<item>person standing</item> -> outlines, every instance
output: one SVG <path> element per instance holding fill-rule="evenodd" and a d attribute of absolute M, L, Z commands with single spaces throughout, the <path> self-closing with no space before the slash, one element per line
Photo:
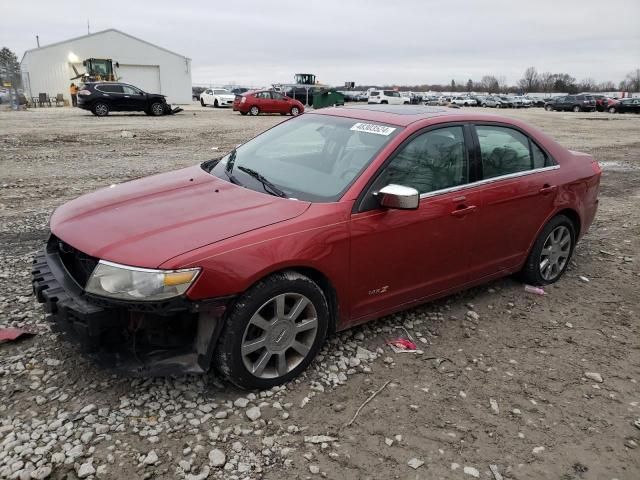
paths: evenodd
<path fill-rule="evenodd" d="M 70 88 L 70 94 L 72 102 L 72 107 L 77 107 L 77 99 L 78 87 L 74 84 L 76 83 L 71 83 Z"/>

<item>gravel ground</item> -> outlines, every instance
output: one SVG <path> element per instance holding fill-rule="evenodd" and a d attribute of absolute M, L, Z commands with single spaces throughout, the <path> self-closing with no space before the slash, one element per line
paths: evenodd
<path fill-rule="evenodd" d="M 131 478 L 194 479 L 295 478 L 396 479 L 640 479 L 640 328 L 637 321 L 640 293 L 640 116 L 627 115 L 554 113 L 537 110 L 499 112 L 529 121 L 554 136 L 567 147 L 592 153 L 604 166 L 600 209 L 592 229 L 579 245 L 568 273 L 543 296 L 528 295 L 514 279 L 505 279 L 335 335 L 304 376 L 280 389 L 251 393 L 237 391 L 212 376 L 173 378 L 129 379 L 98 368 L 50 330 L 40 307 L 32 298 L 29 275 L 31 258 L 47 236 L 47 219 L 55 207 L 80 194 L 102 186 L 184 166 L 212 158 L 282 120 L 282 116 L 243 117 L 230 111 L 194 106 L 174 117 L 115 114 L 103 119 L 69 108 L 40 109 L 26 112 L 0 112 L 0 326 L 29 326 L 39 333 L 32 338 L 0 346 L 0 478 L 107 479 Z M 419 341 L 419 354 L 394 354 L 383 343 L 402 326 Z M 360 404 L 378 392 L 348 427 Z"/>

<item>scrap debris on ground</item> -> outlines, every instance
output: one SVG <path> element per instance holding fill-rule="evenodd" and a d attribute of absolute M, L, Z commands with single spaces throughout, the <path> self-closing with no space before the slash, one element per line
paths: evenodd
<path fill-rule="evenodd" d="M 0 478 L 33 479 L 119 478 L 196 479 L 294 478 L 401 479 L 477 478 L 488 479 L 640 479 L 640 330 L 638 323 L 640 288 L 640 117 L 629 115 L 551 113 L 537 110 L 499 112 L 534 123 L 569 148 L 589 152 L 603 164 L 600 210 L 591 231 L 580 243 L 565 278 L 538 295 L 525 292 L 522 284 L 508 278 L 335 335 L 306 373 L 288 385 L 263 392 L 239 392 L 212 376 L 130 379 L 99 368 L 51 331 L 31 293 L 29 263 L 47 236 L 47 221 L 54 208 L 76 196 L 112 184 L 205 161 L 283 120 L 280 116 L 244 117 L 227 110 L 187 107 L 182 115 L 155 118 L 118 113 L 102 119 L 72 108 L 0 113 L 0 328 L 21 328 L 39 335 L 0 345 Z M 418 348 L 410 355 L 395 352 L 385 343 L 400 334 L 400 325 Z M 595 115 L 611 119 L 607 122 L 587 121 Z"/>

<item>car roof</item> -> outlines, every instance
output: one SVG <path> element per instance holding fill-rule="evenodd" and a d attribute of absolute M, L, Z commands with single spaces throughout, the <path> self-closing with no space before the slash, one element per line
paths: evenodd
<path fill-rule="evenodd" d="M 337 116 L 372 122 L 379 122 L 404 127 L 416 122 L 431 119 L 436 123 L 468 121 L 473 122 L 497 122 L 524 127 L 525 123 L 513 118 L 498 115 L 446 107 L 433 107 L 417 105 L 379 105 L 363 105 L 326 108 L 305 113 L 305 115 L 310 114 Z"/>

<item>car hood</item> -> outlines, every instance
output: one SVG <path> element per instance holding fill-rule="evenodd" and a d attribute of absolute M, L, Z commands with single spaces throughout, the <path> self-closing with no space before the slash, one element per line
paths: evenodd
<path fill-rule="evenodd" d="M 98 258 L 133 266 L 155 268 L 171 258 L 197 248 L 299 216 L 308 209 L 311 203 L 280 198 L 235 185 L 206 173 L 200 166 L 196 166 L 116 185 L 79 197 L 58 208 L 50 219 L 52 233 L 80 251 Z"/>

